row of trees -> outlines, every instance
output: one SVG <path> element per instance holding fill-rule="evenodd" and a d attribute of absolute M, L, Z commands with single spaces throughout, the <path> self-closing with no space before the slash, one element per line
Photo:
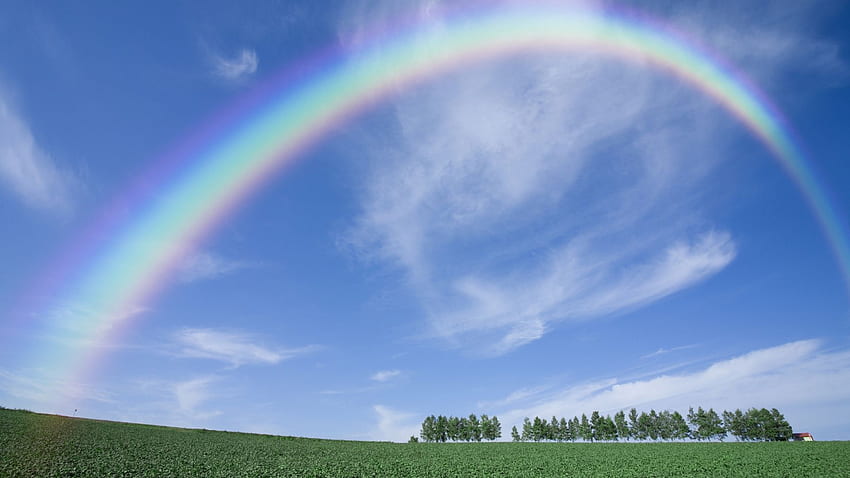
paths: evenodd
<path fill-rule="evenodd" d="M 748 441 L 782 441 L 790 439 L 792 435 L 792 428 L 785 418 L 775 407 L 769 411 L 763 408 L 761 409 L 751 409 L 746 412 L 739 410 L 732 412 L 723 411 L 724 425 L 727 431 L 738 439 Z"/>
<path fill-rule="evenodd" d="M 739 409 L 732 412 L 724 411 L 721 416 L 711 408 L 706 411 L 700 407 L 696 411 L 690 408 L 686 418 L 676 411 L 654 411 L 639 413 L 632 407 L 627 418 L 624 411 L 617 412 L 613 417 L 594 411 L 589 419 L 586 414 L 570 419 L 552 417 L 551 421 L 537 417 L 532 420 L 525 418 L 521 435 L 515 425 L 511 432 L 513 441 L 583 441 L 654 440 L 724 440 L 728 433 L 742 441 L 774 441 L 791 439 L 792 428 L 777 409 L 753 409 L 743 412 Z"/>
<path fill-rule="evenodd" d="M 432 415 L 424 419 L 421 428 L 420 437 L 424 442 L 471 441 L 494 440 L 501 437 L 501 424 L 496 416 L 490 417 L 484 413 L 479 419 L 475 414 L 470 414 L 468 418 L 449 417 Z"/>

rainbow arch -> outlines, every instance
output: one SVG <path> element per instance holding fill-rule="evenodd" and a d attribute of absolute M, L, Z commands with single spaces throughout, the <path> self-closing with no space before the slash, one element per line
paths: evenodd
<path fill-rule="evenodd" d="M 614 12 L 545 4 L 503 8 L 480 7 L 451 15 L 439 26 L 416 24 L 378 36 L 352 54 L 329 56 L 294 81 L 289 76 L 256 92 L 246 107 L 201 150 L 185 157 L 183 165 L 167 175 L 157 175 L 156 196 L 141 204 L 140 213 L 112 228 L 110 239 L 64 293 L 59 309 L 85 304 L 79 314 L 52 314 L 44 326 L 49 330 L 74 328 L 84 345 L 39 358 L 64 378 L 77 376 L 91 370 L 103 348 L 91 346 L 106 343 L 129 324 L 135 310 L 155 295 L 184 255 L 206 237 L 273 174 L 297 160 L 299 154 L 339 124 L 403 88 L 471 63 L 530 51 L 592 52 L 628 61 L 639 61 L 672 74 L 714 100 L 740 121 L 772 152 L 781 166 L 798 185 L 822 227 L 849 285 L 850 281 L 850 250 L 846 228 L 775 108 L 740 76 L 677 36 L 646 19 Z"/>

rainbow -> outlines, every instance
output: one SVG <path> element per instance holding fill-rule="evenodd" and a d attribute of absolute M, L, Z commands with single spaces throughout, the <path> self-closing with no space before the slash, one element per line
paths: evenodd
<path fill-rule="evenodd" d="M 629 62 L 639 62 L 674 76 L 712 99 L 745 125 L 771 151 L 783 169 L 796 182 L 821 225 L 850 285 L 850 249 L 846 227 L 790 135 L 788 128 L 776 109 L 739 75 L 677 35 L 644 18 L 611 11 L 545 4 L 500 8 L 478 7 L 454 13 L 438 26 L 414 23 L 376 36 L 353 52 L 324 55 L 294 75 L 277 76 L 240 103 L 233 117 L 212 129 L 216 134 L 204 136 L 204 144 L 183 155 L 181 162 L 155 174 L 156 182 L 139 209 L 129 220 L 110 222 L 109 243 L 99 245 L 96 256 L 71 282 L 56 310 L 78 309 L 76 313 L 48 314 L 45 330 L 74 330 L 80 345 L 57 352 L 48 359 L 61 377 L 75 377 L 92 369 L 105 345 L 133 322 L 130 317 L 159 292 L 183 257 L 214 231 L 244 200 L 282 169 L 294 163 L 302 152 L 345 121 L 400 90 L 471 63 L 530 52 L 590 52 Z"/>

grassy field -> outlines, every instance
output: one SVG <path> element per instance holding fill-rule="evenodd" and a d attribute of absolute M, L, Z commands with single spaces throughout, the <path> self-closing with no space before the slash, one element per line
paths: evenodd
<path fill-rule="evenodd" d="M 481 477 L 570 476 L 647 477 L 654 476 L 770 476 L 850 476 L 850 442 L 770 443 L 545 444 L 518 443 L 432 444 L 402 444 L 323 440 L 174 428 L 79 419 L 0 409 L 0 476 L 149 476 L 250 477 L 273 476 L 368 476 L 381 477 L 404 476 L 477 476 Z"/>

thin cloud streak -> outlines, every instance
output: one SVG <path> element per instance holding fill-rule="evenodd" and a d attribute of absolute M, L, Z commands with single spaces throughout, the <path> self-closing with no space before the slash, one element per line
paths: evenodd
<path fill-rule="evenodd" d="M 217 375 L 197 375 L 190 378 L 164 380 L 160 378 L 137 379 L 125 382 L 121 388 L 122 395 L 144 398 L 133 403 L 126 399 L 119 402 L 123 405 L 110 410 L 108 416 L 114 420 L 182 427 L 212 427 L 211 419 L 225 415 L 223 411 L 217 406 L 216 399 L 224 397 L 230 398 L 232 394 L 227 389 L 225 376 Z"/>
<path fill-rule="evenodd" d="M 399 370 L 394 370 L 385 370 L 377 372 L 370 377 L 371 380 L 379 382 L 386 382 L 399 377 L 403 373 Z"/>
<path fill-rule="evenodd" d="M 226 57 L 215 52 L 211 56 L 212 68 L 213 74 L 221 79 L 231 82 L 236 82 L 244 80 L 250 77 L 256 73 L 259 61 L 256 51 L 249 49 L 242 49 L 238 54 L 232 57 Z"/>
<path fill-rule="evenodd" d="M 255 263 L 246 261 L 232 260 L 211 252 L 205 251 L 199 251 L 187 257 L 178 271 L 178 279 L 184 283 L 190 283 L 205 280 L 216 279 L 233 273 L 242 270 L 258 266 Z"/>
<path fill-rule="evenodd" d="M 727 234 L 711 232 L 699 237 L 694 244 L 680 243 L 673 244 L 657 258 L 647 263 L 634 265 L 628 263 L 619 270 L 609 265 L 610 273 L 598 272 L 597 263 L 587 262 L 585 257 L 594 255 L 581 248 L 563 250 L 544 265 L 545 270 L 535 270 L 524 277 L 512 278 L 502 283 L 490 283 L 474 278 L 466 278 L 457 284 L 457 289 L 468 301 L 469 305 L 437 321 L 439 333 L 450 336 L 485 331 L 508 331 L 494 344 L 485 349 L 489 354 L 498 355 L 541 337 L 551 324 L 561 321 L 588 318 L 625 311 L 659 299 L 707 278 L 725 267 L 735 257 L 735 247 Z M 612 261 L 612 255 L 607 255 L 604 261 Z"/>
<path fill-rule="evenodd" d="M 309 346 L 294 348 L 270 347 L 258 344 L 252 336 L 247 333 L 198 328 L 186 328 L 176 333 L 174 338 L 176 343 L 180 348 L 178 355 L 185 358 L 198 358 L 215 360 L 227 363 L 234 367 L 251 364 L 276 364 L 282 361 L 300 356 L 317 350 L 318 346 Z"/>
<path fill-rule="evenodd" d="M 75 204 L 75 196 L 80 184 L 79 179 L 71 172 L 61 169 L 51 157 L 36 141 L 29 126 L 12 108 L 4 98 L 0 97 L 0 183 L 18 197 L 23 203 L 32 208 L 66 217 L 73 212 Z"/>
<path fill-rule="evenodd" d="M 51 409 L 56 403 L 56 391 L 61 390 L 64 400 L 77 403 L 85 401 L 94 401 L 104 403 L 116 403 L 115 397 L 111 392 L 89 384 L 55 378 L 41 373 L 37 370 L 15 371 L 0 369 L 0 386 L 7 396 L 14 397 L 21 400 L 21 408 L 42 408 L 52 413 L 58 411 Z"/>
<path fill-rule="evenodd" d="M 369 440 L 381 441 L 406 442 L 410 436 L 418 436 L 419 430 L 419 425 L 415 414 L 395 409 L 382 405 L 376 405 L 372 407 L 377 417 L 377 421 L 375 426 L 369 435 Z"/>
<path fill-rule="evenodd" d="M 697 344 L 689 344 L 691 345 L 678 346 L 667 349 L 662 347 L 654 352 L 640 356 L 641 359 L 646 359 L 668 354 L 674 352 L 691 349 L 700 346 Z"/>
<path fill-rule="evenodd" d="M 200 411 L 199 406 L 208 401 L 215 395 L 209 386 L 217 379 L 214 377 L 201 377 L 175 383 L 173 385 L 173 392 L 179 412 L 183 415 L 193 420 L 200 420 L 209 418 L 221 414 L 221 411 Z"/>

